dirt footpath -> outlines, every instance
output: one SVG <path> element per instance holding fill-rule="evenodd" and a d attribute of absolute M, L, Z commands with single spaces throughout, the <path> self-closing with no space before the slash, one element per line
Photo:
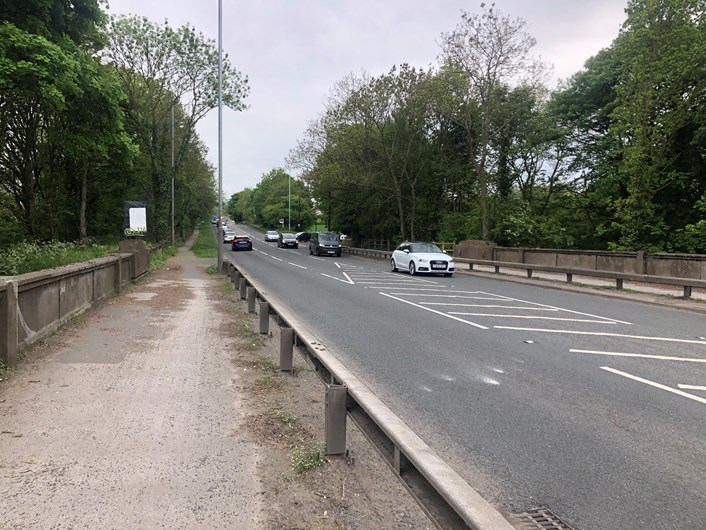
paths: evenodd
<path fill-rule="evenodd" d="M 162 270 L 154 272 L 119 296 L 102 302 L 27 352 L 27 358 L 0 382 L 0 527 L 11 529 L 59 528 L 320 529 L 424 529 L 433 527 L 371 447 L 349 421 L 348 445 L 355 459 L 327 458 L 322 453 L 324 388 L 304 360 L 296 356 L 294 376 L 278 373 L 279 331 L 274 325 L 272 337 L 259 336 L 257 316 L 247 314 L 224 276 L 206 272 L 214 260 L 199 260 L 184 248 Z"/>

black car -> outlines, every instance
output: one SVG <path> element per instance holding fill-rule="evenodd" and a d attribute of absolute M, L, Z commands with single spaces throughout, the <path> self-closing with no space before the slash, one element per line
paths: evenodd
<path fill-rule="evenodd" d="M 298 248 L 298 242 L 294 235 L 290 233 L 280 233 L 278 241 L 278 247 L 285 248 L 289 247 L 294 248 Z"/>
<path fill-rule="evenodd" d="M 295 234 L 295 238 L 300 242 L 307 242 L 310 240 L 311 234 L 307 232 L 299 232 Z"/>
<path fill-rule="evenodd" d="M 316 232 L 311 234 L 311 237 L 309 241 L 309 253 L 319 255 L 333 255 L 340 257 L 342 251 L 338 234 L 331 232 Z"/>

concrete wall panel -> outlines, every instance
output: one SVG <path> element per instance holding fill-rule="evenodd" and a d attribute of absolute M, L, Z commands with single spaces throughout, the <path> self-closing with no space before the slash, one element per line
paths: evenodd
<path fill-rule="evenodd" d="M 90 271 L 85 273 L 71 276 L 60 279 L 60 294 L 61 298 L 60 303 L 61 313 L 59 318 L 63 319 L 78 312 L 82 311 L 90 307 L 94 294 L 92 275 Z"/>

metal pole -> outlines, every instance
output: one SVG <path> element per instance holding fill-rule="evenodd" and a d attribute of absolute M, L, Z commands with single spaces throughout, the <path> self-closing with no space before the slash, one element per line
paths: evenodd
<path fill-rule="evenodd" d="M 218 251 L 218 270 L 221 270 L 223 259 L 223 246 L 221 243 L 222 232 L 221 234 L 222 224 L 223 209 L 222 200 L 222 0 L 218 0 L 218 215 L 219 217 L 217 226 L 219 228 L 217 237 Z"/>
<path fill-rule="evenodd" d="M 291 230 L 291 175 L 288 175 L 288 228 L 290 232 Z"/>
<path fill-rule="evenodd" d="M 174 146 L 174 104 L 171 107 L 171 164 L 172 168 L 171 189 L 171 236 L 172 248 L 175 252 L 175 187 L 175 169 Z"/>

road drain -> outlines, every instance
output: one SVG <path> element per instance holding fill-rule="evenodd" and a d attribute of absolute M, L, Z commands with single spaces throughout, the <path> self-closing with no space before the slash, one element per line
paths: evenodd
<path fill-rule="evenodd" d="M 518 528 L 522 530 L 572 530 L 570 526 L 565 523 L 546 507 L 542 507 L 529 510 L 515 516 Z"/>

